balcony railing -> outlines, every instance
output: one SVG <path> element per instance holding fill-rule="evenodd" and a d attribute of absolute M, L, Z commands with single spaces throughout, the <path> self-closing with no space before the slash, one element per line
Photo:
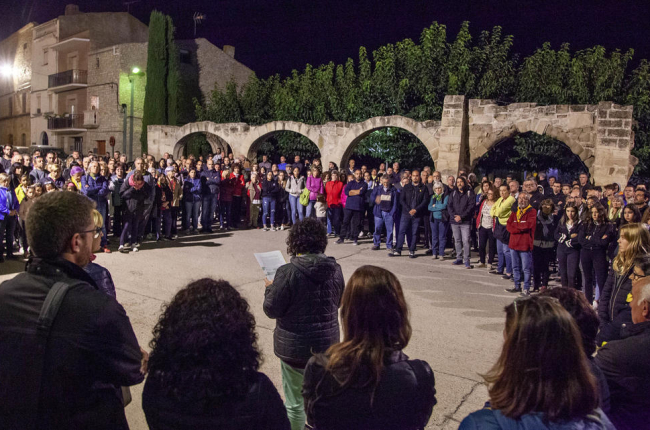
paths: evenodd
<path fill-rule="evenodd" d="M 73 84 L 87 84 L 87 71 L 85 70 L 73 69 L 51 75 L 48 76 L 48 88 L 60 87 L 61 86 Z"/>
<path fill-rule="evenodd" d="M 84 114 L 73 114 L 63 117 L 52 117 L 48 118 L 48 129 L 51 130 L 74 129 L 82 129 L 84 124 Z"/>

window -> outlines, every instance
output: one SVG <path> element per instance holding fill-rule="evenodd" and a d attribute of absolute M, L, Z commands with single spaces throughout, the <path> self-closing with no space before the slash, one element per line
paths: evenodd
<path fill-rule="evenodd" d="M 42 110 L 41 101 L 41 96 L 40 94 L 36 96 L 36 113 L 39 114 L 40 114 Z"/>
<path fill-rule="evenodd" d="M 190 64 L 192 63 L 191 58 L 191 51 L 185 49 L 181 49 L 180 51 L 179 49 L 180 61 L 180 62 L 186 64 Z"/>
<path fill-rule="evenodd" d="M 98 110 L 99 108 L 99 97 L 97 96 L 91 96 L 91 100 L 90 98 L 91 104 L 91 110 Z"/>
<path fill-rule="evenodd" d="M 48 63 L 49 53 L 49 49 L 47 48 L 46 47 L 43 51 L 43 61 L 42 65 L 47 65 Z"/>

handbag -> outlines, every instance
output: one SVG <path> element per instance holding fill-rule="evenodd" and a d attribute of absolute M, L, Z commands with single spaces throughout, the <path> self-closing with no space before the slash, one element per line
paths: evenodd
<path fill-rule="evenodd" d="M 510 234 L 507 230 L 506 226 L 502 225 L 495 217 L 494 236 L 494 237 L 503 243 L 507 245 L 509 242 Z"/>
<path fill-rule="evenodd" d="M 300 204 L 304 206 L 308 206 L 309 205 L 310 197 L 310 193 L 309 189 L 305 188 L 304 188 L 301 193 L 299 199 Z"/>

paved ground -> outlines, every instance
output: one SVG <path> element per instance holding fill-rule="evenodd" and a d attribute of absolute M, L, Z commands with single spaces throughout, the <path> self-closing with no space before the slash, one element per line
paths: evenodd
<path fill-rule="evenodd" d="M 514 298 L 503 291 L 508 282 L 481 269 L 468 270 L 454 266 L 448 261 L 435 261 L 418 250 L 419 258 L 412 260 L 407 257 L 389 258 L 384 249 L 372 252 L 370 240 L 362 240 L 360 246 L 337 245 L 331 240 L 326 253 L 337 258 L 347 279 L 357 267 L 367 264 L 379 265 L 395 273 L 402 283 L 412 314 L 413 337 L 405 352 L 410 356 L 428 361 L 435 373 L 438 402 L 427 429 L 456 429 L 459 423 L 469 412 L 481 408 L 488 395 L 479 374 L 486 371 L 496 359 L 502 340 L 503 307 Z M 263 274 L 252 253 L 281 249 L 286 257 L 285 232 L 266 232 L 255 230 L 221 234 L 189 236 L 170 243 L 145 243 L 139 253 L 100 255 L 96 261 L 111 270 L 117 289 L 117 297 L 126 309 L 139 340 L 146 349 L 162 305 L 190 281 L 203 277 L 223 278 L 231 282 L 248 299 L 256 319 L 264 363 L 261 370 L 268 375 L 281 392 L 279 360 L 273 355 L 272 338 L 274 322 L 265 316 L 262 309 L 264 287 Z M 131 430 L 148 429 L 140 405 L 142 385 L 132 388 L 134 402 L 126 408 Z M 23 268 L 23 262 L 0 263 L 0 281 L 8 279 Z"/>

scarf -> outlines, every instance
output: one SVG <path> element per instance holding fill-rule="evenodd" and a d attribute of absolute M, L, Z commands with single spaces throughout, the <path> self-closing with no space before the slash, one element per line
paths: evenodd
<path fill-rule="evenodd" d="M 522 210 L 523 209 L 519 208 L 517 210 L 516 219 L 517 217 L 517 222 L 520 222 L 521 218 L 531 207 L 529 204 L 527 207 Z"/>
<path fill-rule="evenodd" d="M 77 190 L 81 191 L 81 183 L 76 181 L 74 177 L 75 176 L 71 176 L 70 178 L 74 185 L 76 186 Z"/>
<path fill-rule="evenodd" d="M 554 215 L 552 214 L 549 215 L 548 218 L 544 218 L 543 213 L 540 209 L 537 216 L 537 220 L 542 224 L 543 230 L 543 234 L 545 237 L 548 236 L 549 232 L 549 225 L 553 224 L 554 219 Z"/>
<path fill-rule="evenodd" d="M 442 201 L 442 198 L 443 194 L 435 194 L 436 202 L 438 202 L 438 203 Z"/>

